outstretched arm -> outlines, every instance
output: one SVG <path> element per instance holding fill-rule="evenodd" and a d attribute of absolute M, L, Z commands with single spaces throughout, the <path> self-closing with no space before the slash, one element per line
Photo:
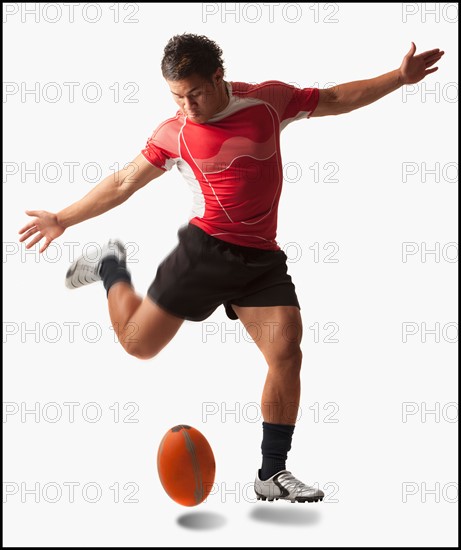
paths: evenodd
<path fill-rule="evenodd" d="M 116 173 L 107 177 L 103 180 L 81 199 L 73 204 L 57 213 L 53 213 L 40 210 L 27 210 L 25 214 L 35 217 L 18 232 L 22 235 L 18 241 L 22 242 L 30 239 L 25 248 L 30 248 L 44 238 L 45 240 L 39 252 L 44 252 L 51 242 L 62 234 L 66 228 L 102 214 L 126 201 L 133 193 L 154 179 L 165 173 L 165 171 L 149 163 L 141 153 L 123 169 Z"/>
<path fill-rule="evenodd" d="M 436 49 L 430 50 L 415 56 L 416 46 L 412 41 L 412 46 L 402 62 L 400 68 L 372 79 L 357 81 L 338 85 L 331 88 L 319 90 L 319 103 L 311 116 L 315 117 L 347 113 L 354 110 L 367 105 L 398 89 L 403 85 L 417 83 L 428 75 L 438 70 L 438 67 L 430 68 L 441 59 L 445 52 Z"/>

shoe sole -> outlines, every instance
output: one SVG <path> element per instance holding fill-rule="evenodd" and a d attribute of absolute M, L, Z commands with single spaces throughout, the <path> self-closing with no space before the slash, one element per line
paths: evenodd
<path fill-rule="evenodd" d="M 322 501 L 324 497 L 296 497 L 295 499 L 291 499 L 282 497 L 277 497 L 271 498 L 264 496 L 260 494 L 255 491 L 255 492 L 257 496 L 257 500 L 273 502 L 275 500 L 282 500 L 289 501 L 293 503 L 297 502 L 301 503 L 310 502 L 308 503 Z"/>
<path fill-rule="evenodd" d="M 74 289 L 81 288 L 82 286 L 86 286 L 93 283 L 99 281 L 89 281 L 85 279 L 82 280 L 79 275 L 78 280 L 77 278 L 78 285 L 73 284 L 72 280 L 74 275 L 78 268 L 81 261 L 80 257 L 75 263 L 68 268 L 66 275 L 65 282 L 65 286 L 69 289 L 73 290 Z"/>

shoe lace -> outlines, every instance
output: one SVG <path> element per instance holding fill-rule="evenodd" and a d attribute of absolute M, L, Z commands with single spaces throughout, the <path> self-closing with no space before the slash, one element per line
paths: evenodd
<path fill-rule="evenodd" d="M 283 483 L 290 492 L 294 489 L 299 492 L 305 490 L 311 490 L 315 488 L 305 484 L 299 480 L 290 472 L 286 472 L 280 476 L 279 480 Z"/>

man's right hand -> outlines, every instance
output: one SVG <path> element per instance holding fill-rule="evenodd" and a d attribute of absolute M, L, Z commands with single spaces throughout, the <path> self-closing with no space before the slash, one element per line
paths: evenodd
<path fill-rule="evenodd" d="M 57 219 L 57 215 L 46 211 L 34 211 L 26 210 L 26 214 L 35 217 L 18 232 L 22 235 L 18 241 L 23 242 L 33 236 L 35 237 L 26 244 L 26 249 L 29 249 L 37 243 L 43 238 L 46 239 L 39 252 L 42 253 L 47 249 L 50 243 L 64 233 L 65 227 L 59 224 Z"/>

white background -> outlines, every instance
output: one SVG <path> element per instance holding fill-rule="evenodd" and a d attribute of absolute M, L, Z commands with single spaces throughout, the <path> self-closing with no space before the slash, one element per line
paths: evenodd
<path fill-rule="evenodd" d="M 119 4 L 119 23 L 110 4 L 76 4 L 73 23 L 64 4 L 36 4 L 36 15 L 23 16 L 26 4 L 7 4 L 4 45 L 4 162 L 4 395 L 4 482 L 4 545 L 9 546 L 455 546 L 457 531 L 457 251 L 457 197 L 457 6 L 443 3 L 436 14 L 426 13 L 436 4 L 276 4 L 271 22 L 268 6 L 238 4 L 239 21 L 229 11 L 235 4 L 187 4 Z M 322 504 L 255 503 L 251 485 L 260 462 L 261 420 L 257 407 L 268 367 L 240 323 L 227 319 L 222 306 L 204 323 L 185 322 L 173 341 L 154 359 L 145 363 L 127 355 L 114 340 L 102 284 L 70 292 L 63 285 L 68 264 L 86 245 L 117 237 L 130 244 L 130 267 L 137 290 L 144 295 L 160 262 L 177 243 L 177 229 L 188 220 L 192 196 L 176 169 L 146 187 L 121 207 L 67 231 L 44 258 L 18 244 L 18 230 L 27 222 L 26 209 L 60 210 L 85 194 L 100 180 L 89 181 L 82 169 L 88 163 L 98 163 L 103 178 L 138 154 L 157 125 L 177 111 L 159 69 L 164 47 L 170 37 L 185 32 L 204 34 L 218 42 L 224 53 L 227 80 L 254 82 L 275 79 L 307 87 L 370 78 L 398 68 L 413 40 L 420 52 L 438 47 L 445 51 L 437 72 L 415 87 L 398 90 L 370 106 L 339 117 L 316 118 L 291 124 L 282 134 L 283 164 L 297 163 L 301 172 L 287 172 L 279 210 L 278 242 L 292 259 L 288 266 L 297 290 L 304 324 L 301 417 L 297 425 L 287 467 L 305 482 L 320 485 L 328 496 Z M 156 471 L 156 452 L 164 432 L 180 422 L 199 428 L 213 446 L 217 465 L 215 493 L 196 509 L 181 508 L 164 493 Z M 101 86 L 102 99 L 92 104 L 81 90 L 91 81 Z M 326 262 L 327 243 L 337 243 L 336 263 Z M 92 504 L 93 491 L 81 492 L 87 482 L 100 489 L 100 499 Z M 415 174 L 402 180 L 403 163 L 412 163 Z M 338 326 L 337 343 L 327 342 L 332 326 Z M 416 251 L 402 262 L 402 243 Z M 53 182 L 52 164 L 57 163 L 64 172 Z M 77 82 L 72 103 L 65 82 Z M 77 163 L 72 181 L 63 163 Z M 72 423 L 65 402 L 77 402 Z M 78 483 L 72 503 L 66 483 Z M 120 484 L 121 502 L 114 502 L 114 483 Z M 402 341 L 403 322 L 415 332 Z M 121 101 L 114 101 L 113 84 L 119 83 Z M 135 103 L 122 102 L 134 88 L 136 84 Z M 53 81 L 63 96 L 53 103 Z M 440 248 L 440 257 L 424 253 L 424 249 Z M 37 501 L 24 491 L 38 486 Z M 122 501 L 138 486 L 133 503 Z M 332 164 L 338 168 L 333 182 L 328 180 Z M 120 407 L 120 422 L 115 421 L 114 402 Z M 28 172 L 39 162 L 37 180 Z M 423 164 L 437 173 L 422 176 Z M 98 422 L 89 422 L 99 408 L 102 415 Z M 39 90 L 22 98 L 20 90 Z M 135 423 L 124 421 L 132 410 Z M 63 492 L 53 504 L 56 487 Z M 36 407 L 37 414 L 20 414 Z M 62 419 L 50 421 L 59 410 Z"/>

